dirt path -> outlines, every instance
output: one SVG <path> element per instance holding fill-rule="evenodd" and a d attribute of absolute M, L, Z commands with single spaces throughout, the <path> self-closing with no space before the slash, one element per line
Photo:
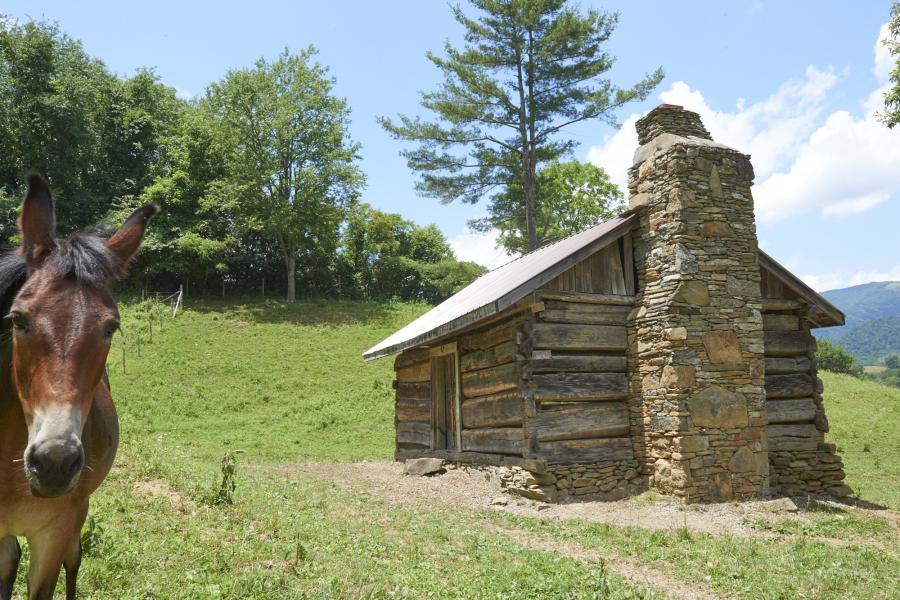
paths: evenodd
<path fill-rule="evenodd" d="M 774 539 L 784 537 L 768 531 L 755 529 L 746 525 L 748 518 L 761 517 L 776 523 L 786 518 L 812 521 L 808 514 L 792 512 L 772 512 L 771 505 L 761 502 L 723 503 L 686 506 L 669 497 L 648 494 L 635 498 L 613 502 L 582 502 L 566 504 L 541 504 L 504 493 L 497 478 L 477 469 L 451 468 L 439 476 L 427 477 L 409 477 L 402 474 L 403 464 L 389 461 L 365 461 L 354 463 L 312 463 L 278 467 L 287 472 L 302 473 L 329 480 L 340 486 L 353 489 L 358 493 L 376 496 L 391 505 L 400 505 L 423 509 L 434 506 L 435 502 L 445 505 L 480 510 L 496 502 L 504 504 L 495 508 L 522 515 L 549 520 L 580 520 L 661 530 L 685 528 L 697 532 Z M 873 511 L 861 508 L 849 508 L 885 518 L 895 530 L 894 540 L 900 528 L 897 513 L 886 510 Z M 842 540 L 822 537 L 816 539 L 839 546 L 858 544 L 883 547 L 883 540 Z"/>
<path fill-rule="evenodd" d="M 524 546 L 543 551 L 551 551 L 582 562 L 602 562 L 609 571 L 639 587 L 654 589 L 680 600 L 725 600 L 725 596 L 719 595 L 697 584 L 687 584 L 655 569 L 623 557 L 607 555 L 598 551 L 524 530 L 495 527 L 493 531 L 507 536 Z"/>

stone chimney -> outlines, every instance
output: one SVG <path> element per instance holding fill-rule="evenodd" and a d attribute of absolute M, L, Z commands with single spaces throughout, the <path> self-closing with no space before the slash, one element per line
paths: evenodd
<path fill-rule="evenodd" d="M 697 114 L 676 105 L 660 105 L 636 123 L 640 145 L 629 173 L 630 206 L 640 212 L 640 227 L 635 233 L 635 264 L 639 286 L 636 312 L 630 321 L 629 338 L 633 368 L 631 404 L 635 450 L 643 459 L 651 486 L 691 501 L 742 499 L 765 493 L 768 488 L 768 458 L 764 380 L 764 352 L 759 269 L 751 187 L 754 174 L 748 156 L 713 141 Z"/>

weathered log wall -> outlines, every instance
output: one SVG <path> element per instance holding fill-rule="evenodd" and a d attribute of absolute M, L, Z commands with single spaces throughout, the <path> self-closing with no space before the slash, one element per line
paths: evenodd
<path fill-rule="evenodd" d="M 503 320 L 445 342 L 457 343 L 460 382 L 461 446 L 459 452 L 522 457 L 524 449 L 523 423 L 524 419 L 523 400 L 519 389 L 520 373 L 517 358 L 516 332 L 525 319 L 520 311 Z M 396 429 L 396 454 L 399 459 L 448 453 L 444 450 L 434 448 L 433 395 L 430 351 L 425 347 L 403 352 L 395 361 L 396 381 L 395 425 Z"/>
<path fill-rule="evenodd" d="M 489 328 L 460 337 L 458 341 L 462 387 L 461 408 L 462 416 L 461 425 L 462 451 L 501 455 L 523 456 L 524 447 L 523 423 L 524 417 L 523 401 L 519 388 L 520 366 L 517 360 L 516 334 L 526 318 L 520 313 Z"/>
<path fill-rule="evenodd" d="M 585 292 L 576 267 L 571 277 L 561 277 L 535 294 L 534 317 L 524 324 L 520 338 L 522 393 L 525 403 L 525 430 L 526 456 L 548 463 L 548 472 L 532 492 L 550 496 L 616 498 L 640 491 L 642 485 L 631 442 L 629 411 L 626 402 L 629 396 L 626 321 L 633 306 L 633 296 L 622 293 L 626 291 L 625 262 L 631 272 L 630 261 L 623 260 L 620 244 L 612 244 L 585 262 L 606 265 L 618 263 L 620 268 L 611 270 L 614 283 L 591 287 L 595 292 Z M 609 280 L 606 273 L 594 271 L 595 281 Z M 629 276 L 626 285 L 634 285 Z"/>
<path fill-rule="evenodd" d="M 413 349 L 404 352 L 397 357 L 394 365 L 396 376 L 394 384 L 396 389 L 395 406 L 396 453 L 399 459 L 401 454 L 411 455 L 428 452 L 432 445 L 432 413 L 431 368 L 430 355 L 428 349 Z"/>
<path fill-rule="evenodd" d="M 815 359 L 816 342 L 810 331 L 810 322 L 804 318 L 809 309 L 774 276 L 765 269 L 761 269 L 761 285 L 763 296 L 763 317 L 765 348 L 765 380 L 768 421 L 767 432 L 770 468 L 770 482 L 773 489 L 786 493 L 826 493 L 840 497 L 847 496 L 851 490 L 841 482 L 844 478 L 843 466 L 835 451 L 835 445 L 824 442 L 824 434 L 829 430 L 822 400 L 823 382 L 818 378 Z"/>

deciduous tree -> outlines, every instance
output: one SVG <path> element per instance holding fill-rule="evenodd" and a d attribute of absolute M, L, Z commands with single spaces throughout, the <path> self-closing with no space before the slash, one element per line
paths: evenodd
<path fill-rule="evenodd" d="M 333 80 L 327 76 L 327 69 L 312 60 L 316 51 L 311 47 L 297 54 L 290 54 L 286 49 L 273 63 L 261 58 L 253 68 L 230 71 L 223 81 L 210 85 L 205 104 L 219 124 L 228 152 L 227 175 L 212 195 L 221 206 L 239 219 L 241 228 L 258 231 L 277 245 L 283 258 L 287 281 L 287 301 L 295 301 L 295 279 L 298 260 L 308 269 L 319 269 L 332 261 L 337 247 L 340 224 L 363 183 L 363 176 L 356 164 L 358 146 L 350 141 L 348 133 L 349 109 L 345 100 L 333 94 Z"/>
<path fill-rule="evenodd" d="M 536 197 L 535 230 L 538 246 L 569 236 L 621 212 L 624 208 L 622 192 L 611 182 L 603 169 L 592 164 L 575 161 L 561 162 L 553 161 L 541 167 L 536 173 Z M 527 230 L 525 221 L 522 184 L 518 179 L 509 184 L 504 192 L 492 196 L 488 217 L 470 221 L 469 226 L 476 231 L 499 230 L 498 244 L 512 254 L 528 252 Z"/>
<path fill-rule="evenodd" d="M 891 9 L 891 19 L 888 25 L 889 38 L 883 41 L 890 51 L 891 55 L 895 57 L 895 64 L 890 76 L 890 81 L 892 85 L 885 94 L 885 108 L 882 117 L 883 121 L 888 128 L 892 128 L 900 122 L 900 2 L 894 2 Z"/>

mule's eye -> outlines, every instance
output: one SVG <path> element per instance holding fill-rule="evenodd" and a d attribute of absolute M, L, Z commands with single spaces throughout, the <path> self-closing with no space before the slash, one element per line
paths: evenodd
<path fill-rule="evenodd" d="M 27 333 L 29 328 L 29 324 L 27 316 L 22 313 L 13 311 L 4 317 L 4 320 L 12 321 L 13 328 L 20 333 Z"/>
<path fill-rule="evenodd" d="M 116 331 L 120 329 L 120 324 L 118 321 L 114 321 L 107 324 L 105 328 L 104 334 L 106 338 L 111 339 Z"/>

